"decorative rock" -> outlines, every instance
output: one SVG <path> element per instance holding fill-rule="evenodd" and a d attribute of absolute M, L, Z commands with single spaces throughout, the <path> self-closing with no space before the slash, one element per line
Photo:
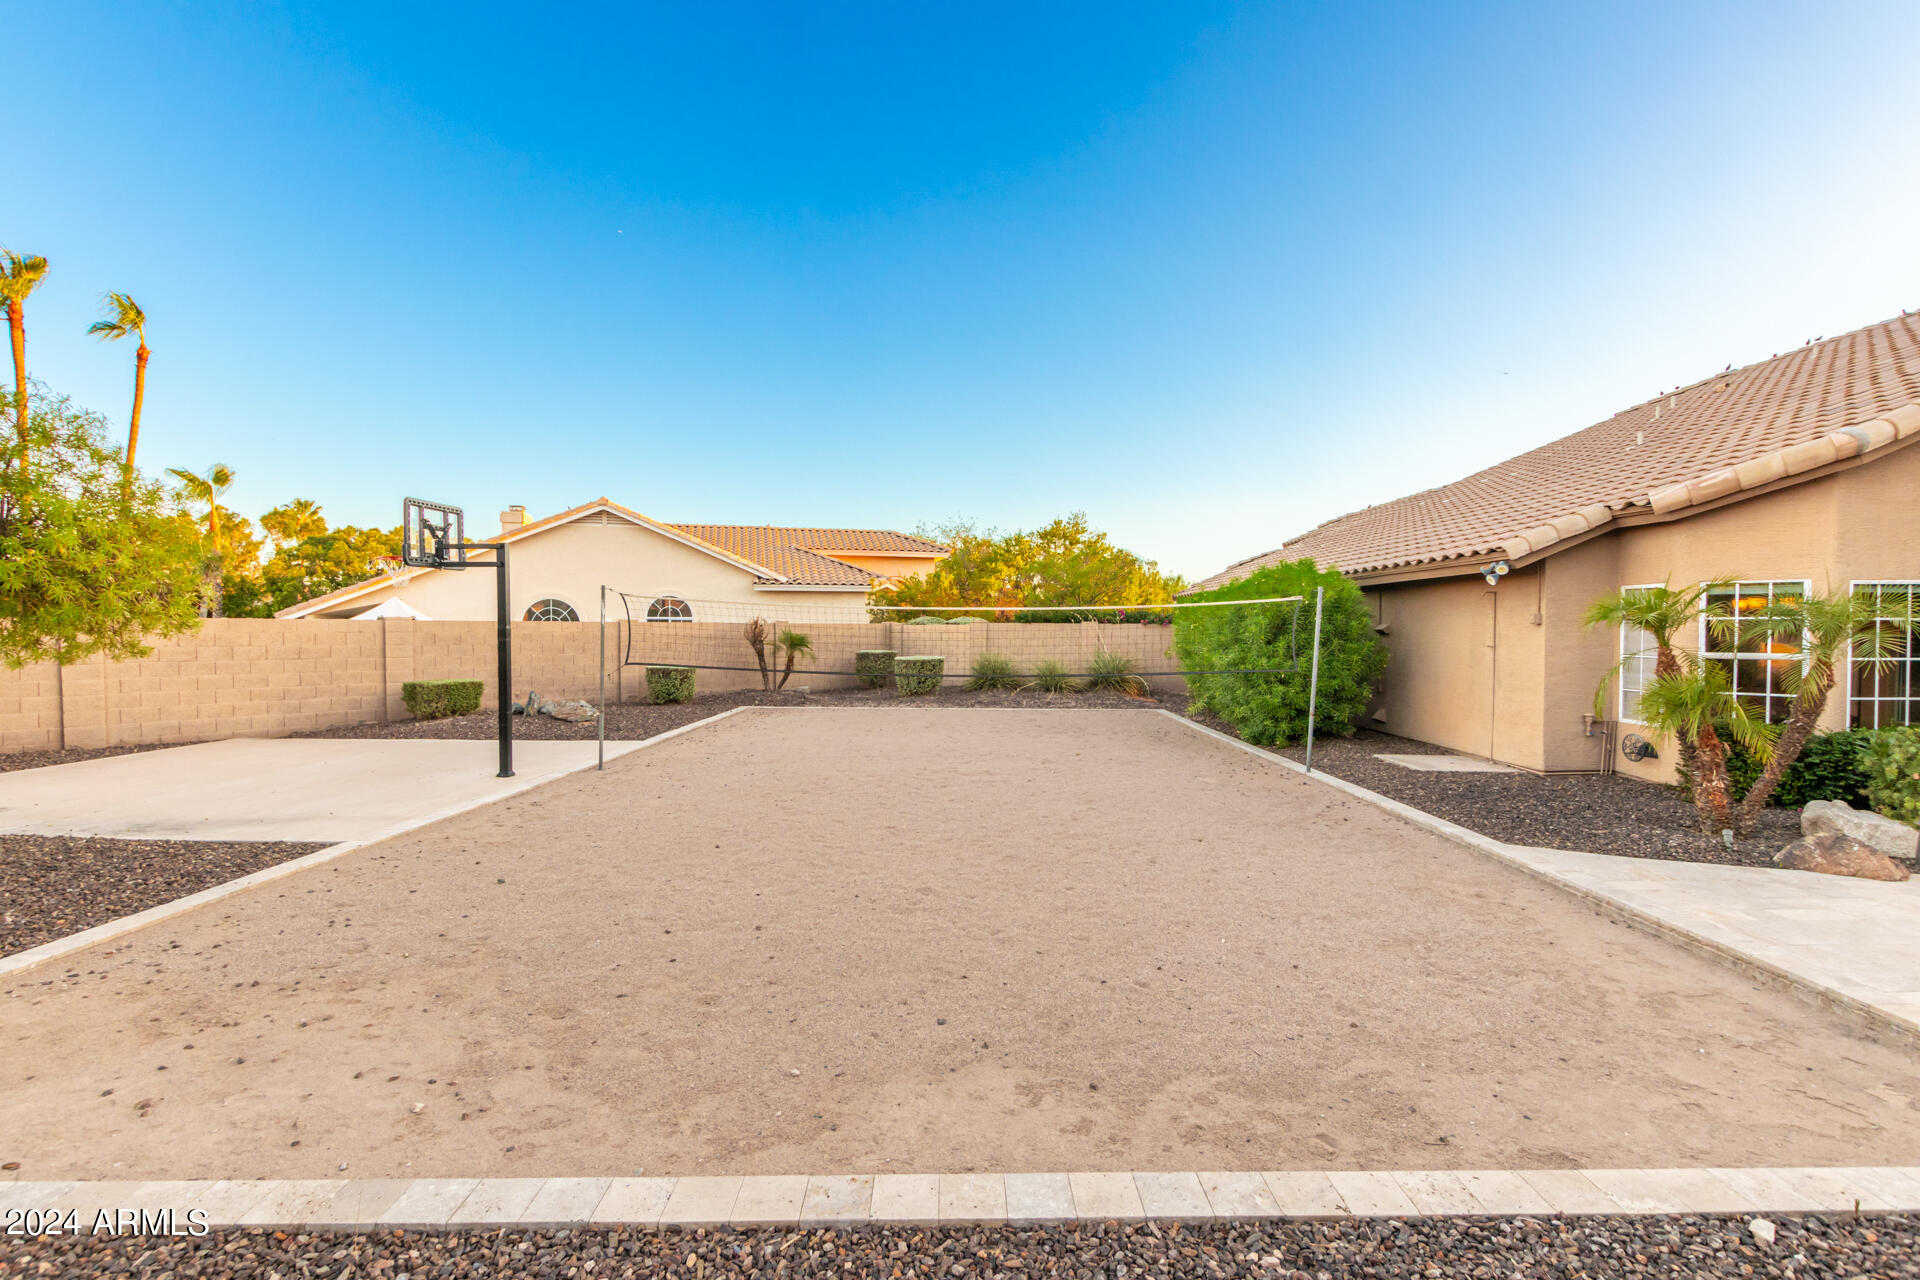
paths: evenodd
<path fill-rule="evenodd" d="M 1884 854 L 1848 836 L 1824 830 L 1794 842 L 1775 855 L 1774 862 L 1784 868 L 1886 881 L 1904 881 L 1910 877 L 1907 870 Z"/>
<path fill-rule="evenodd" d="M 543 705 L 541 711 L 552 718 L 571 723 L 587 722 L 596 719 L 598 712 L 591 703 L 581 700 L 550 702 Z"/>
<path fill-rule="evenodd" d="M 1873 812 L 1853 809 L 1843 801 L 1816 800 L 1808 803 L 1802 810 L 1801 822 L 1803 833 L 1808 836 L 1828 832 L 1844 835 L 1889 857 L 1912 861 L 1920 854 L 1920 830 Z"/>

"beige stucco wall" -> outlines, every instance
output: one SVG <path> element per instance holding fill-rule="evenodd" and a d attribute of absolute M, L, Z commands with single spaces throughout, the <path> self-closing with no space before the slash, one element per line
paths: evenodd
<path fill-rule="evenodd" d="M 866 570 L 876 576 L 886 578 L 901 578 L 917 576 L 925 573 L 938 559 L 923 557 L 895 556 L 873 553 L 833 551 L 822 552 L 833 558 Z"/>
<path fill-rule="evenodd" d="M 600 586 L 646 595 L 674 594 L 688 600 L 748 604 L 778 612 L 779 601 L 824 617 L 822 610 L 837 607 L 851 620 L 864 619 L 865 591 L 801 591 L 755 590 L 753 573 L 730 562 L 607 513 L 546 529 L 510 546 L 509 558 L 511 616 L 519 619 L 534 602 L 555 597 L 572 605 L 582 620 L 598 621 Z M 474 568 L 461 571 L 430 571 L 401 584 L 385 585 L 328 609 L 322 616 L 349 616 L 396 597 L 435 620 L 492 620 L 495 616 L 495 578 L 491 569 Z M 609 601 L 609 616 L 620 616 L 618 599 Z"/>
<path fill-rule="evenodd" d="M 1477 576 L 1368 588 L 1377 615 L 1389 623 L 1390 660 L 1378 728 L 1533 769 L 1572 771 L 1601 768 L 1601 738 L 1586 733 L 1582 718 L 1593 710 L 1595 687 L 1618 660 L 1618 631 L 1585 629 L 1580 619 L 1592 602 L 1627 585 L 1698 582 L 1721 576 L 1757 580 L 1807 579 L 1815 591 L 1845 589 L 1857 580 L 1920 581 L 1920 448 L 1904 448 L 1853 469 L 1671 522 L 1614 530 L 1510 574 L 1494 589 Z M 1672 747 L 1657 743 L 1658 759 L 1633 763 L 1615 752 L 1615 768 L 1657 782 L 1672 780 Z M 1838 687 L 1822 721 L 1828 729 L 1846 726 L 1846 689 Z M 1497 697 L 1489 682 L 1495 660 L 1501 672 Z M 1610 688 L 1604 710 L 1614 715 L 1618 699 Z"/>

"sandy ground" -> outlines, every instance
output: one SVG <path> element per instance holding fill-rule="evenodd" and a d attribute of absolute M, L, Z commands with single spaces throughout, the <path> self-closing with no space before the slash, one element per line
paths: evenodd
<path fill-rule="evenodd" d="M 1913 1163 L 1920 1146 L 1914 1052 L 1665 941 L 1603 920 L 1568 896 L 1163 717 L 1126 712 L 801 710 L 751 712 L 244 894 L 0 986 L 0 1160 L 22 1161 L 17 1177 L 479 1176 L 1074 1169 L 1439 1168 Z"/>

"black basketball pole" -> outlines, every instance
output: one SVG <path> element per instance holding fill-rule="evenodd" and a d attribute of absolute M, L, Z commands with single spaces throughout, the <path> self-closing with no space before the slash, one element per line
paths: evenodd
<path fill-rule="evenodd" d="M 507 544 L 503 542 L 494 544 L 496 573 L 498 725 L 499 778 L 514 777 L 511 723 L 512 680 L 511 669 L 511 625 L 509 609 L 510 588 Z"/>

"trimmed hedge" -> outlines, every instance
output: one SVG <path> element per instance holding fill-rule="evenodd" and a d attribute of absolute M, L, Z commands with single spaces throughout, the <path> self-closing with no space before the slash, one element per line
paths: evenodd
<path fill-rule="evenodd" d="M 428 720 L 471 714 L 479 710 L 483 693 L 483 681 L 476 679 L 444 679 L 438 680 L 402 682 L 402 696 L 404 704 L 417 719 Z"/>
<path fill-rule="evenodd" d="M 695 673 L 693 668 L 682 666 L 647 666 L 645 670 L 649 702 L 653 704 L 683 703 L 693 700 L 695 690 Z"/>
<path fill-rule="evenodd" d="M 880 688 L 893 672 L 896 652 L 891 650 L 860 650 L 855 655 L 854 672 L 862 686 L 869 688 Z"/>
<path fill-rule="evenodd" d="M 1876 731 L 1863 757 L 1868 795 L 1875 811 L 1893 820 L 1920 826 L 1920 727 L 1909 726 Z"/>
<path fill-rule="evenodd" d="M 895 685 L 901 696 L 918 696 L 936 693 L 940 689 L 944 672 L 944 657 L 935 655 L 896 656 L 893 666 Z"/>

